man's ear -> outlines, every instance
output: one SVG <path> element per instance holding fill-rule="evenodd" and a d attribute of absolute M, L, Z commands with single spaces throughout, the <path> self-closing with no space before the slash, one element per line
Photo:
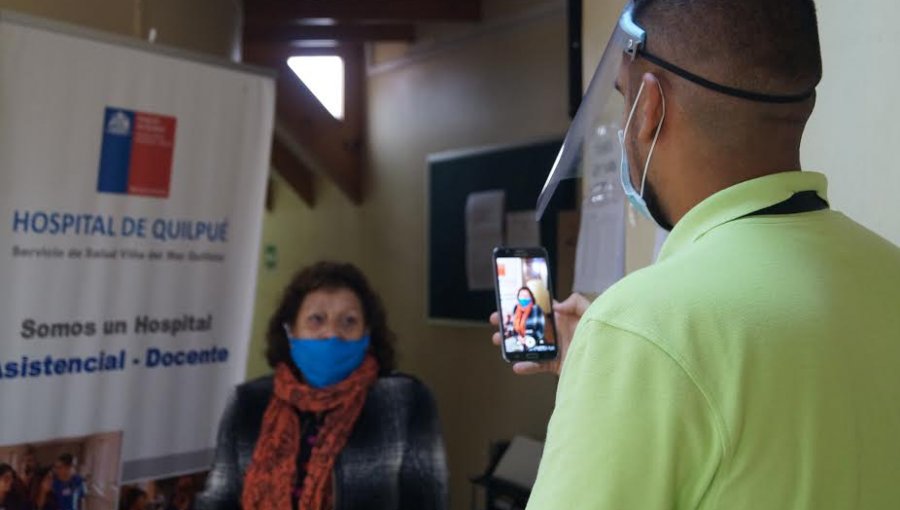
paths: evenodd
<path fill-rule="evenodd" d="M 645 73 L 642 77 L 642 81 L 644 89 L 636 115 L 639 121 L 637 135 L 637 140 L 644 144 L 651 144 L 656 135 L 657 130 L 663 120 L 665 108 L 661 83 L 657 77 L 651 73 Z"/>

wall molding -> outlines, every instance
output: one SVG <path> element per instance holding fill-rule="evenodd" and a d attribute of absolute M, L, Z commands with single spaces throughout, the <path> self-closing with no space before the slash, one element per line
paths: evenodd
<path fill-rule="evenodd" d="M 434 40 L 411 45 L 406 55 L 397 59 L 378 64 L 371 64 L 371 53 L 367 57 L 367 76 L 375 76 L 398 70 L 423 61 L 434 58 L 442 54 L 462 48 L 476 41 L 520 30 L 539 22 L 566 16 L 567 8 L 565 0 L 549 0 L 516 14 L 495 19 L 487 20 L 453 35 Z"/>

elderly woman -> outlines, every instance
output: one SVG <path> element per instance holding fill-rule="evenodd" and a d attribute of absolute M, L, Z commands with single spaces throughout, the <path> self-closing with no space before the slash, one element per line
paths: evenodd
<path fill-rule="evenodd" d="M 536 344 L 544 344 L 545 315 L 531 290 L 526 285 L 517 292 L 517 301 L 505 325 L 505 334 L 507 338 L 507 349 L 512 351 L 524 348 L 532 348 Z"/>
<path fill-rule="evenodd" d="M 222 417 L 215 462 L 204 493 L 196 501 L 200 509 L 344 510 L 361 509 L 444 509 L 447 505 L 447 476 L 443 446 L 435 406 L 428 389 L 416 379 L 395 372 L 392 339 L 382 304 L 360 271 L 352 265 L 322 262 L 302 270 L 285 290 L 281 303 L 269 323 L 266 356 L 275 374 L 240 385 Z"/>

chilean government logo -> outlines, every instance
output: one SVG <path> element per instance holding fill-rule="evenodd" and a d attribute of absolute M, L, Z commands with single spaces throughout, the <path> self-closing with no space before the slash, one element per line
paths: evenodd
<path fill-rule="evenodd" d="M 105 111 L 97 190 L 101 192 L 165 198 L 169 196 L 175 137 L 176 121 L 175 117 L 117 108 L 107 107 Z"/>

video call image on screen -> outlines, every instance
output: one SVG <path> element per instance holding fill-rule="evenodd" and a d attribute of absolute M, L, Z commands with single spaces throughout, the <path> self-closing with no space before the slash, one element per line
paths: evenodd
<path fill-rule="evenodd" d="M 545 352 L 555 350 L 555 332 L 553 328 L 551 297 L 548 287 L 548 266 L 545 258 L 498 257 L 496 264 L 505 352 Z"/>

